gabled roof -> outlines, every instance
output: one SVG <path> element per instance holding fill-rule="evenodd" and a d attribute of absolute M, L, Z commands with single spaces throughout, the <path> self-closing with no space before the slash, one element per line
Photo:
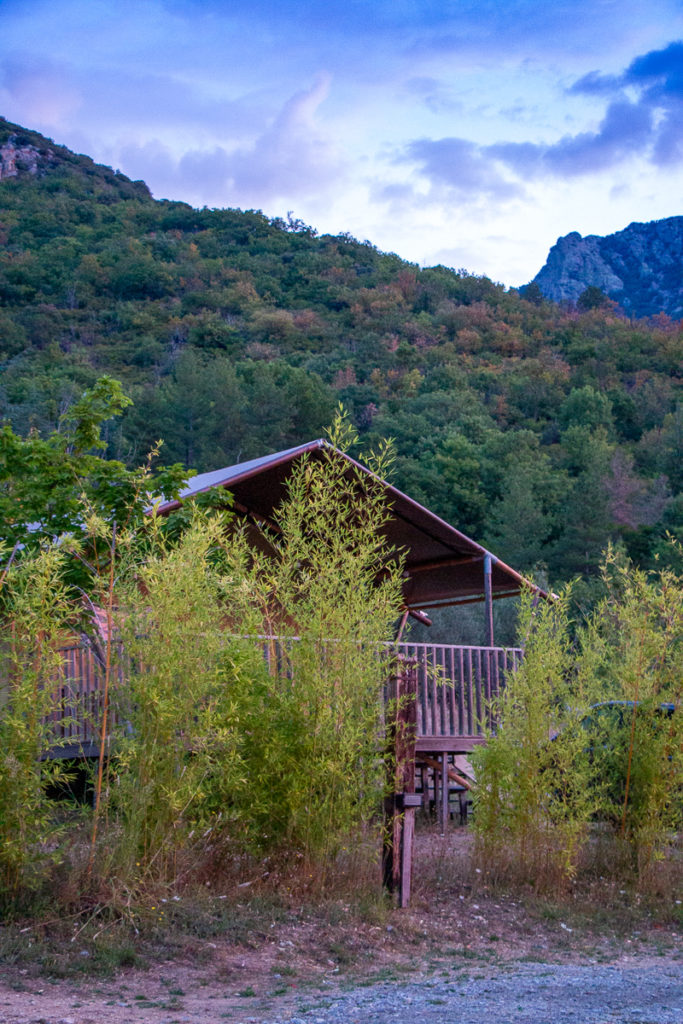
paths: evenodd
<path fill-rule="evenodd" d="M 380 481 L 393 515 L 384 530 L 390 545 L 406 551 L 406 575 L 404 590 L 405 605 L 412 609 L 423 609 L 484 599 L 484 564 L 486 556 L 490 555 L 492 566 L 491 576 L 493 597 L 513 596 L 526 587 L 546 596 L 541 590 L 476 542 L 385 481 Z M 166 514 L 179 506 L 184 500 L 216 487 L 223 487 L 233 493 L 237 514 L 270 521 L 273 512 L 286 496 L 286 481 L 294 462 L 305 454 L 312 458 L 322 458 L 325 450 L 334 450 L 353 467 L 369 476 L 375 476 L 370 471 L 323 439 L 318 439 L 290 449 L 193 477 L 181 492 L 178 500 L 167 502 L 157 508 L 157 513 Z"/>

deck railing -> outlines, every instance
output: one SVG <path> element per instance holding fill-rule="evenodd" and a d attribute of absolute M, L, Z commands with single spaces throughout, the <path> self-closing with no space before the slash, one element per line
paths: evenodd
<path fill-rule="evenodd" d="M 382 647 L 387 654 L 397 653 L 417 665 L 417 737 L 481 736 L 485 728 L 494 724 L 490 717 L 489 702 L 503 687 L 506 677 L 518 667 L 523 654 L 519 648 L 417 643 L 402 643 Z M 75 645 L 62 649 L 62 667 L 54 679 L 54 708 L 48 720 L 52 727 L 53 750 L 91 756 L 97 752 L 103 706 L 104 670 L 92 648 L 86 645 Z M 254 639 L 261 645 L 266 660 L 277 673 L 287 672 L 287 650 L 296 638 L 259 637 Z M 114 686 L 123 681 L 126 661 L 120 658 L 112 680 Z M 108 735 L 116 728 L 115 711 L 111 709 Z"/>
<path fill-rule="evenodd" d="M 508 675 L 516 670 L 521 662 L 523 651 L 519 648 L 489 647 L 418 643 L 402 643 L 397 646 L 403 655 L 416 661 L 418 670 L 417 717 L 417 737 L 434 736 L 470 736 L 483 734 L 485 725 L 490 727 L 494 724 L 490 716 L 490 702 L 500 691 Z"/>
<path fill-rule="evenodd" d="M 50 728 L 53 751 L 75 756 L 82 753 L 86 756 L 94 756 L 99 750 L 99 739 L 102 723 L 105 671 L 91 647 L 87 645 L 75 645 L 61 649 L 63 661 L 60 669 L 55 675 L 53 709 L 47 720 Z M 107 733 L 111 736 L 117 724 L 114 705 L 110 709 Z M 120 667 L 112 672 L 113 682 L 123 681 L 123 673 Z"/>

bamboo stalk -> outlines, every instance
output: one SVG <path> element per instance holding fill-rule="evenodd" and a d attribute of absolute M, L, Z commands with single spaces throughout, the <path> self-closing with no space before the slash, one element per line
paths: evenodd
<path fill-rule="evenodd" d="M 90 878 L 93 869 L 100 811 L 104 755 L 107 736 L 107 729 L 109 710 L 109 687 L 111 671 L 111 660 L 114 577 L 116 545 L 116 521 L 112 528 L 112 539 L 110 551 L 110 565 L 107 600 L 107 629 L 105 671 L 102 714 L 99 753 L 91 843 L 87 874 Z"/>

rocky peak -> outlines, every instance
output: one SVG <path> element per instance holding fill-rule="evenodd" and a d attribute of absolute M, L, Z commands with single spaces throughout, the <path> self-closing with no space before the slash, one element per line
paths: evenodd
<path fill-rule="evenodd" d="M 623 230 L 608 236 L 589 235 L 583 238 L 577 231 L 561 237 L 551 249 L 544 267 L 534 278 L 534 282 L 546 297 L 558 302 L 574 303 L 588 286 L 595 286 L 622 306 L 627 313 L 636 316 L 648 316 L 663 312 L 675 318 L 683 318 L 683 217 L 673 217 L 662 220 L 644 223 L 633 223 Z"/>
<path fill-rule="evenodd" d="M 85 198 L 107 194 L 113 199 L 132 199 L 146 201 L 151 200 L 151 194 L 143 181 L 134 182 L 122 173 L 104 165 L 96 164 L 90 157 L 76 154 L 39 133 L 8 121 L 0 115 L 0 182 L 23 179 L 28 182 L 55 174 L 63 181 L 70 180 L 70 191 L 75 195 L 78 191 Z"/>

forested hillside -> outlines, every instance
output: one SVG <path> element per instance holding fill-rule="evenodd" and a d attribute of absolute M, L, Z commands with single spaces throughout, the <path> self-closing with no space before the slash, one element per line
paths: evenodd
<path fill-rule="evenodd" d="M 525 298 L 487 279 L 440 267 L 421 269 L 348 236 L 320 236 L 299 221 L 272 221 L 258 212 L 194 209 L 182 203 L 152 200 L 145 185 L 74 155 L 38 135 L 0 120 L 2 175 L 0 182 L 0 413 L 19 432 L 52 430 L 69 404 L 103 372 L 119 378 L 135 403 L 109 431 L 110 454 L 136 464 L 156 439 L 164 438 L 163 458 L 205 471 L 319 436 L 342 400 L 367 442 L 393 435 L 399 454 L 394 483 L 523 570 L 545 564 L 553 581 L 595 572 L 607 540 L 619 540 L 640 563 L 670 558 L 665 532 L 680 533 L 683 524 L 681 372 L 683 345 L 682 323 L 663 317 L 629 321 L 611 305 L 567 312 L 528 289 Z"/>

